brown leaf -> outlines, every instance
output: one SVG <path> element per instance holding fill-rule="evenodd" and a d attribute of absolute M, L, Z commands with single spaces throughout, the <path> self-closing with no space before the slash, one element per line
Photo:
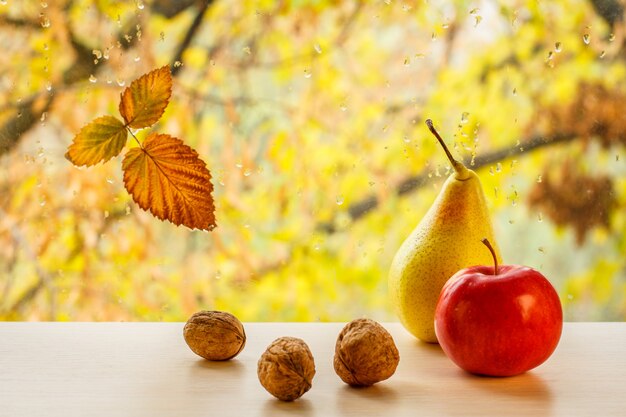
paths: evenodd
<path fill-rule="evenodd" d="M 136 202 L 142 209 L 150 211 L 154 216 L 162 220 L 168 220 L 177 225 L 184 225 L 192 229 L 212 230 L 216 226 L 214 212 L 215 208 L 212 195 L 213 187 L 210 174 L 205 164 L 198 156 L 197 152 L 178 139 L 164 134 L 151 133 L 144 141 L 142 147 L 130 149 L 123 160 L 124 182 L 126 188 Z"/>
<path fill-rule="evenodd" d="M 125 89 L 121 95 L 119 107 L 119 111 L 128 126 L 136 129 L 148 127 L 154 124 L 159 120 L 168 104 L 171 95 L 172 87 L 172 81 L 171 72 L 169 66 L 165 66 L 148 73 L 133 81 L 130 86 Z"/>
<path fill-rule="evenodd" d="M 76 166 L 91 166 L 101 162 L 105 162 L 118 155 L 122 151 L 127 139 L 127 132 L 126 128 L 122 122 L 116 118 L 111 116 L 104 116 L 94 120 L 82 128 L 78 134 L 74 137 L 73 142 L 69 147 L 65 157 Z"/>

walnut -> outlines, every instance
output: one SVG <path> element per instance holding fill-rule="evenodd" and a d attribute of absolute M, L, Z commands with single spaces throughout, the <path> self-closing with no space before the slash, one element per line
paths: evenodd
<path fill-rule="evenodd" d="M 300 397 L 312 387 L 312 380 L 315 374 L 315 368 L 314 359 L 307 345 L 303 340 L 292 337 L 282 337 L 273 341 L 262 355 L 258 362 L 257 372 L 261 385 L 271 394 L 283 401 L 292 401 Z"/>
<path fill-rule="evenodd" d="M 399 362 L 399 354 L 392 337 L 383 326 L 370 319 L 356 319 L 346 325 L 340 333 L 335 346 L 334 368 L 338 376 L 346 383 L 353 386 L 369 386 L 393 376 Z"/>
<path fill-rule="evenodd" d="M 229 313 L 218 311 L 201 311 L 192 315 L 185 325 L 183 331 L 185 340 L 193 352 L 202 357 L 209 360 L 219 361 L 231 359 L 241 352 L 244 347 L 246 340 L 245 332 L 242 324 L 236 317 Z"/>

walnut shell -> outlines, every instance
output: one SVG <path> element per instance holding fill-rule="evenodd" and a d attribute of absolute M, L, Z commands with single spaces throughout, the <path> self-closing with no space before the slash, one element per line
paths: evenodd
<path fill-rule="evenodd" d="M 258 361 L 257 372 L 260 383 L 269 393 L 283 401 L 292 401 L 300 397 L 311 388 L 315 370 L 314 358 L 306 343 L 300 339 L 292 337 L 281 337 L 271 343 Z"/>
<path fill-rule="evenodd" d="M 246 337 L 242 323 L 234 316 L 230 313 L 218 311 L 201 311 L 192 315 L 184 326 L 183 334 L 186 342 L 193 352 L 206 359 L 215 361 L 219 361 L 231 359 L 241 352 L 245 345 Z"/>
<path fill-rule="evenodd" d="M 383 326 L 370 319 L 356 319 L 346 325 L 340 333 L 335 346 L 334 367 L 336 374 L 346 383 L 353 386 L 369 386 L 393 376 L 399 362 L 399 353 L 392 337 Z"/>

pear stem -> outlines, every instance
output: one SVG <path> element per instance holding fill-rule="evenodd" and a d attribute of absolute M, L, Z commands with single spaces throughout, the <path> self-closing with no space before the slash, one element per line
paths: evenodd
<path fill-rule="evenodd" d="M 492 255 L 494 263 L 494 275 L 498 275 L 498 264 L 497 257 L 495 251 L 493 247 L 487 238 L 484 238 L 480 241 L 488 248 Z"/>
<path fill-rule="evenodd" d="M 429 119 L 426 119 L 426 125 L 432 134 L 436 137 L 446 154 L 455 171 L 460 172 L 462 164 L 453 157 L 445 143 L 433 125 L 433 121 Z"/>

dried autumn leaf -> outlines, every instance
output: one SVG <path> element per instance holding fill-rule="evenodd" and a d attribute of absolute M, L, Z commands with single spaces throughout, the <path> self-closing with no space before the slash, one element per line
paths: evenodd
<path fill-rule="evenodd" d="M 210 174 L 205 164 L 198 156 L 197 152 L 178 139 L 164 134 L 151 133 L 144 141 L 142 147 L 130 149 L 123 160 L 124 182 L 126 188 L 136 202 L 142 209 L 150 211 L 154 216 L 162 220 L 168 220 L 177 225 L 184 225 L 192 229 L 212 230 L 215 226 L 214 203 L 212 196 L 213 187 Z"/>
<path fill-rule="evenodd" d="M 121 95 L 119 107 L 119 111 L 128 126 L 136 129 L 148 127 L 154 124 L 159 120 L 168 104 L 171 95 L 172 87 L 172 81 L 171 72 L 169 66 L 165 66 L 148 73 L 133 81 L 130 86 L 125 89 Z"/>
<path fill-rule="evenodd" d="M 74 137 L 73 142 L 64 156 L 76 166 L 91 166 L 101 162 L 105 162 L 118 155 L 122 151 L 127 139 L 127 132 L 126 128 L 122 122 L 116 118 L 111 116 L 104 116 L 94 120 L 82 128 L 78 134 Z"/>

